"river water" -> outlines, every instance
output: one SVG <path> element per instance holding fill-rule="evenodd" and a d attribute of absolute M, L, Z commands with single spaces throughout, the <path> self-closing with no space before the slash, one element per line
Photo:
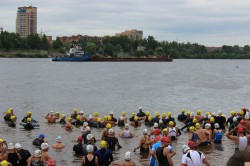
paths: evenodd
<path fill-rule="evenodd" d="M 199 109 L 203 110 L 203 115 L 207 111 L 216 112 L 220 109 L 228 116 L 232 110 L 238 111 L 243 107 L 249 107 L 250 95 L 250 60 L 175 60 L 171 62 L 87 62 L 81 63 L 59 62 L 52 62 L 51 59 L 0 59 L 0 108 L 2 115 L 0 136 L 10 142 L 19 142 L 32 153 L 36 149 L 32 145 L 32 140 L 42 133 L 46 135 L 46 139 L 51 146 L 58 135 L 62 136 L 63 143 L 67 146 L 61 150 L 55 150 L 50 148 L 49 153 L 56 161 L 58 165 L 80 165 L 80 158 L 75 157 L 72 150 L 73 145 L 76 143 L 76 139 L 80 134 L 80 129 L 74 128 L 72 132 L 68 132 L 59 124 L 48 124 L 43 117 L 51 110 L 58 111 L 67 115 L 71 114 L 73 107 L 77 107 L 79 111 L 83 109 L 86 115 L 91 114 L 96 110 L 102 116 L 107 115 L 111 111 L 115 111 L 115 117 L 119 117 L 121 112 L 125 111 L 129 117 L 132 112 L 136 112 L 139 106 L 143 107 L 143 111 L 150 111 L 152 116 L 157 111 L 161 113 L 171 111 L 176 118 L 182 108 L 195 112 Z M 211 165 L 225 165 L 228 159 L 234 152 L 234 144 L 224 136 L 222 145 L 214 145 L 208 148 L 201 149 L 211 163 Z M 20 121 L 27 111 L 32 111 L 32 116 L 40 122 L 40 127 L 31 131 L 26 131 L 19 125 L 14 129 L 6 126 L 3 121 L 3 115 L 9 107 L 14 107 L 14 112 Z M 133 151 L 133 149 L 139 142 L 140 137 L 145 126 L 135 129 L 131 128 L 135 133 L 137 137 L 129 140 L 119 139 L 120 144 L 124 147 L 114 153 L 115 160 L 123 160 L 124 153 L 128 150 Z M 185 131 L 177 141 L 173 143 L 174 150 L 178 153 L 173 157 L 174 165 L 180 165 L 182 154 L 181 149 L 182 145 L 187 143 L 187 133 Z M 149 156 L 140 156 L 139 150 L 133 154 L 133 159 L 140 165 L 148 165 L 149 161 Z M 92 133 L 100 140 L 102 129 L 93 129 Z M 122 129 L 115 126 L 115 132 L 119 133 Z M 177 126 L 181 127 L 183 125 L 177 122 Z"/>

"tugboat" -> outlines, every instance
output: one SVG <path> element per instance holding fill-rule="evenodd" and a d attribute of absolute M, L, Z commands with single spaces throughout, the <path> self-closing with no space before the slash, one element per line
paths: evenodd
<path fill-rule="evenodd" d="M 72 46 L 70 48 L 69 52 L 67 52 L 65 56 L 57 56 L 53 58 L 52 57 L 52 61 L 70 61 L 74 62 L 89 61 L 90 59 L 90 58 L 89 54 L 84 52 L 82 49 L 82 45 L 80 44 L 72 44 Z"/>

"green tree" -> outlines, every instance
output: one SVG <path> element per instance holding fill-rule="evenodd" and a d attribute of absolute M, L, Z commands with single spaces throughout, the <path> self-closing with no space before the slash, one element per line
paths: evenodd
<path fill-rule="evenodd" d="M 53 40 L 52 47 L 54 49 L 58 49 L 63 46 L 63 44 L 58 36 L 54 42 Z"/>
<path fill-rule="evenodd" d="M 43 34 L 41 41 L 41 49 L 48 50 L 50 47 L 50 45 L 48 41 L 46 36 L 44 35 Z"/>
<path fill-rule="evenodd" d="M 85 52 L 87 52 L 91 55 L 95 54 L 97 51 L 97 47 L 95 43 L 91 42 L 87 42 L 85 49 Z"/>

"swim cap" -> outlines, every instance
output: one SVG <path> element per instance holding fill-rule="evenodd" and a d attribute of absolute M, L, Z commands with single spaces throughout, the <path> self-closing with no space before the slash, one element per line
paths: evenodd
<path fill-rule="evenodd" d="M 138 117 L 136 115 L 134 118 L 135 121 L 138 121 Z"/>
<path fill-rule="evenodd" d="M 100 146 L 100 148 L 106 148 L 107 144 L 106 141 L 101 141 Z"/>
<path fill-rule="evenodd" d="M 142 107 L 140 107 L 139 106 L 138 111 L 142 110 Z"/>
<path fill-rule="evenodd" d="M 56 164 L 55 160 L 50 159 L 49 161 L 48 159 L 48 163 L 47 166 L 56 166 Z"/>
<path fill-rule="evenodd" d="M 249 115 L 247 113 L 244 118 L 247 120 L 249 120 Z"/>
<path fill-rule="evenodd" d="M 8 149 L 11 149 L 9 150 L 14 149 L 14 147 L 13 143 L 9 143 L 8 145 Z"/>
<path fill-rule="evenodd" d="M 110 111 L 110 115 L 113 115 L 114 114 L 113 111 Z"/>
<path fill-rule="evenodd" d="M 54 113 L 54 111 L 50 111 L 50 114 L 53 115 Z"/>
<path fill-rule="evenodd" d="M 158 111 L 157 113 L 156 111 L 155 116 L 158 117 L 160 116 Z"/>
<path fill-rule="evenodd" d="M 201 114 L 201 110 L 197 110 L 197 115 L 200 115 Z"/>
<path fill-rule="evenodd" d="M 76 113 L 77 113 L 77 108 L 75 108 L 77 107 L 73 108 L 73 112 Z"/>
<path fill-rule="evenodd" d="M 168 132 L 168 128 L 164 128 L 163 131 L 164 132 Z"/>
<path fill-rule="evenodd" d="M 241 127 L 239 127 L 237 132 L 240 133 L 244 133 L 244 129 Z"/>
<path fill-rule="evenodd" d="M 7 110 L 7 114 L 11 114 L 11 110 L 9 110 L 11 109 Z"/>
<path fill-rule="evenodd" d="M 175 122 L 171 121 L 170 120 L 169 125 L 173 126 L 175 124 L 173 123 Z"/>
<path fill-rule="evenodd" d="M 86 150 L 88 153 L 93 152 L 94 151 L 94 147 L 91 145 L 87 145 Z"/>
<path fill-rule="evenodd" d="M 210 115 L 210 112 L 206 112 L 206 116 Z"/>
<path fill-rule="evenodd" d="M 112 119 L 112 117 L 110 116 L 108 116 L 108 121 L 111 121 Z"/>
<path fill-rule="evenodd" d="M 171 112 L 168 112 L 168 113 L 169 118 L 172 114 Z"/>
<path fill-rule="evenodd" d="M 161 140 L 162 143 L 166 142 L 169 143 L 170 141 L 170 139 L 168 137 L 164 136 Z"/>
<path fill-rule="evenodd" d="M 211 117 L 210 120 L 210 122 L 214 122 L 215 121 L 214 117 Z"/>
<path fill-rule="evenodd" d="M 88 141 L 93 138 L 95 137 L 91 134 L 89 134 L 88 133 L 87 138 Z"/>
<path fill-rule="evenodd" d="M 189 129 L 190 132 L 195 131 L 195 127 L 193 126 L 192 125 Z"/>
<path fill-rule="evenodd" d="M 22 147 L 20 143 L 16 143 L 14 147 L 16 149 L 21 148 Z"/>
<path fill-rule="evenodd" d="M 126 112 L 122 112 L 121 115 L 124 116 L 126 115 Z"/>
<path fill-rule="evenodd" d="M 82 136 L 79 136 L 77 139 L 78 142 L 82 142 L 83 140 Z"/>
<path fill-rule="evenodd" d="M 192 111 L 190 114 L 190 117 L 194 117 L 194 113 Z"/>
<path fill-rule="evenodd" d="M 245 120 L 241 120 L 240 123 L 241 124 L 243 125 L 247 123 L 246 122 Z"/>
<path fill-rule="evenodd" d="M 148 111 L 147 110 L 145 114 L 148 116 L 150 115 L 150 112 Z"/>
<path fill-rule="evenodd" d="M 14 121 L 16 117 L 15 116 L 11 116 L 10 120 L 11 119 L 13 121 Z"/>
<path fill-rule="evenodd" d="M 0 139 L 0 143 L 5 142 L 5 140 L 1 138 Z"/>
<path fill-rule="evenodd" d="M 152 117 L 150 116 L 148 116 L 148 121 L 151 122 L 152 121 Z"/>
<path fill-rule="evenodd" d="M 111 128 L 111 124 L 109 122 L 106 126 L 107 129 L 110 129 Z"/>
<path fill-rule="evenodd" d="M 219 124 L 217 123 L 215 123 L 214 126 L 217 130 L 219 128 Z"/>
<path fill-rule="evenodd" d="M 189 147 L 192 148 L 196 145 L 195 144 L 193 141 L 189 141 L 188 144 Z"/>
<path fill-rule="evenodd" d="M 84 114 L 84 111 L 82 110 L 78 113 L 83 114 Z"/>
<path fill-rule="evenodd" d="M 101 122 L 102 120 L 102 118 L 98 117 L 97 120 L 97 122 Z"/>
<path fill-rule="evenodd" d="M 83 126 L 87 127 L 88 126 L 88 122 L 84 122 L 83 125 Z"/>
<path fill-rule="evenodd" d="M 205 125 L 206 130 L 207 128 L 208 130 L 211 126 L 211 124 L 207 123 Z"/>
<path fill-rule="evenodd" d="M 127 122 L 125 125 L 125 129 L 128 129 L 129 128 L 129 124 Z"/>
<path fill-rule="evenodd" d="M 185 145 L 183 145 L 182 148 L 182 152 L 184 153 L 189 150 L 190 150 L 189 146 Z"/>
<path fill-rule="evenodd" d="M 111 127 L 108 131 L 109 134 L 113 134 L 114 132 L 114 131 Z"/>
<path fill-rule="evenodd" d="M 61 143 L 62 141 L 61 142 L 62 138 L 63 137 L 59 136 L 56 138 L 56 142 L 57 142 Z"/>
<path fill-rule="evenodd" d="M 233 116 L 237 113 L 235 111 L 231 111 L 231 115 Z"/>
<path fill-rule="evenodd" d="M 98 117 L 98 112 L 94 112 L 94 117 Z"/>
<path fill-rule="evenodd" d="M 108 116 L 104 116 L 103 118 L 106 122 L 108 120 Z"/>
<path fill-rule="evenodd" d="M 162 118 L 165 118 L 166 117 L 166 113 L 162 113 Z"/>
<path fill-rule="evenodd" d="M 40 138 L 44 139 L 45 137 L 45 135 L 43 134 L 41 134 L 37 137 Z"/>
<path fill-rule="evenodd" d="M 130 161 L 131 159 L 131 152 L 127 151 L 125 154 L 124 160 L 125 159 L 126 161 Z"/>
<path fill-rule="evenodd" d="M 156 121 L 154 124 L 154 128 L 157 128 L 158 127 L 158 123 Z"/>
<path fill-rule="evenodd" d="M 57 111 L 56 114 L 60 114 L 61 113 Z"/>
<path fill-rule="evenodd" d="M 147 129 L 144 129 L 143 132 L 144 135 L 147 135 L 148 131 Z"/>
<path fill-rule="evenodd" d="M 29 110 L 27 113 L 27 116 L 32 114 L 31 113 Z"/>
<path fill-rule="evenodd" d="M 31 122 L 33 120 L 31 118 L 27 118 L 27 122 Z"/>
<path fill-rule="evenodd" d="M 77 115 L 76 118 L 76 120 L 80 120 L 80 115 Z"/>
<path fill-rule="evenodd" d="M 35 150 L 34 157 L 41 157 L 42 155 L 41 150 Z"/>
<path fill-rule="evenodd" d="M 195 118 L 194 117 L 192 122 L 194 123 L 197 123 L 197 119 Z"/>
<path fill-rule="evenodd" d="M 88 132 L 90 131 L 90 127 L 88 126 L 86 126 L 85 131 Z"/>
<path fill-rule="evenodd" d="M 156 135 L 158 136 L 155 136 L 154 141 L 157 142 L 161 140 L 161 139 L 160 135 Z"/>
<path fill-rule="evenodd" d="M 219 110 L 218 113 L 218 115 L 222 115 L 222 110 Z"/>
<path fill-rule="evenodd" d="M 42 151 L 43 150 L 49 148 L 49 147 L 48 143 L 42 143 L 41 146 Z"/>
<path fill-rule="evenodd" d="M 67 120 L 69 122 L 73 119 L 70 117 L 68 117 Z"/>
<path fill-rule="evenodd" d="M 234 117 L 233 120 L 233 122 L 237 122 L 237 117 Z"/>
<path fill-rule="evenodd" d="M 64 119 L 66 117 L 65 114 L 61 114 L 61 118 Z"/>
<path fill-rule="evenodd" d="M 159 129 L 154 129 L 154 135 L 160 135 L 161 134 L 161 130 Z"/>
<path fill-rule="evenodd" d="M 134 111 L 131 115 L 133 118 L 135 115 Z"/>
<path fill-rule="evenodd" d="M 181 110 L 181 113 L 185 113 L 185 109 L 183 107 Z"/>
<path fill-rule="evenodd" d="M 195 126 L 196 129 L 200 129 L 200 123 L 196 123 Z"/>
<path fill-rule="evenodd" d="M 1 166 L 8 166 L 9 165 L 7 161 L 5 160 L 4 159 L 1 163 Z"/>
<path fill-rule="evenodd" d="M 187 111 L 187 115 L 190 115 L 192 113 L 189 111 Z"/>

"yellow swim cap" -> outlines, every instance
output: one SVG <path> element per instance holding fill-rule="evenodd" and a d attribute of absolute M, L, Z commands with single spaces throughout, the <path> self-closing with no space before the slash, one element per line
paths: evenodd
<path fill-rule="evenodd" d="M 64 118 L 66 117 L 65 114 L 61 114 L 61 118 L 65 119 Z"/>
<path fill-rule="evenodd" d="M 211 117 L 210 120 L 210 122 L 214 122 L 215 121 L 214 117 Z"/>
<path fill-rule="evenodd" d="M 240 115 L 244 115 L 244 111 L 242 110 L 240 110 L 239 113 Z"/>
<path fill-rule="evenodd" d="M 189 111 L 187 111 L 187 115 L 190 115 L 192 113 Z"/>
<path fill-rule="evenodd" d="M 193 126 L 192 125 L 189 129 L 189 131 L 192 131 L 190 132 L 195 131 L 195 127 Z"/>
<path fill-rule="evenodd" d="M 206 116 L 210 115 L 210 112 L 206 112 Z"/>
<path fill-rule="evenodd" d="M 15 120 L 16 117 L 15 116 L 11 116 L 10 118 L 12 121 Z"/>
<path fill-rule="evenodd" d="M 7 110 L 7 114 L 11 114 L 11 110 L 9 110 L 11 109 Z"/>
<path fill-rule="evenodd" d="M 31 122 L 33 120 L 31 118 L 27 118 L 27 122 Z"/>
<path fill-rule="evenodd" d="M 98 112 L 94 112 L 94 117 L 98 117 Z"/>
<path fill-rule="evenodd" d="M 110 116 L 108 116 L 108 121 L 111 121 L 112 119 L 112 117 Z"/>
<path fill-rule="evenodd" d="M 101 122 L 102 120 L 102 118 L 98 117 L 97 120 L 97 122 Z"/>
<path fill-rule="evenodd" d="M 231 115 L 233 116 L 237 113 L 235 111 L 231 111 Z"/>
<path fill-rule="evenodd" d="M 5 140 L 1 138 L 0 139 L 0 143 L 5 142 Z"/>
<path fill-rule="evenodd" d="M 175 122 L 171 121 L 170 120 L 169 125 L 173 126 L 171 125 L 174 125 L 174 123 Z"/>
<path fill-rule="evenodd" d="M 148 120 L 149 122 L 152 121 L 152 117 L 150 116 L 148 116 Z"/>
<path fill-rule="evenodd" d="M 31 113 L 29 110 L 27 113 L 27 116 L 32 114 Z"/>
<path fill-rule="evenodd" d="M 168 116 L 171 117 L 172 113 L 170 112 L 168 112 Z"/>
<path fill-rule="evenodd" d="M 60 112 L 56 112 L 56 114 L 60 114 Z"/>
<path fill-rule="evenodd" d="M 77 108 L 75 106 L 73 109 L 74 114 L 75 113 L 77 113 Z"/>
<path fill-rule="evenodd" d="M 13 108 L 9 108 L 10 111 L 13 111 Z"/>
<path fill-rule="evenodd" d="M 155 116 L 158 117 L 160 116 L 158 111 L 157 113 L 156 111 Z"/>
<path fill-rule="evenodd" d="M 145 114 L 148 116 L 150 115 L 150 112 L 148 111 L 147 110 Z"/>
<path fill-rule="evenodd" d="M 134 120 L 137 121 L 138 119 L 137 115 L 136 117 L 135 115 Z"/>
<path fill-rule="evenodd" d="M 126 115 L 126 112 L 122 112 L 121 115 L 124 116 Z"/>
<path fill-rule="evenodd" d="M 108 120 L 108 116 L 104 116 L 103 118 L 106 122 Z"/>
<path fill-rule="evenodd" d="M 8 166 L 9 165 L 7 161 L 5 160 L 4 159 L 1 163 L 1 166 Z"/>
<path fill-rule="evenodd" d="M 107 144 L 106 141 L 101 141 L 100 146 L 100 148 L 106 148 Z"/>
<path fill-rule="evenodd" d="M 194 117 L 192 122 L 194 123 L 197 123 L 197 119 L 195 118 Z"/>
<path fill-rule="evenodd" d="M 200 123 L 196 123 L 195 126 L 195 128 L 200 129 Z"/>
<path fill-rule="evenodd" d="M 70 117 L 68 117 L 67 120 L 69 122 L 73 119 Z"/>
<path fill-rule="evenodd" d="M 80 120 L 80 115 L 77 115 L 76 119 L 79 120 Z"/>
<path fill-rule="evenodd" d="M 165 118 L 166 117 L 166 113 L 162 113 L 162 118 Z"/>
<path fill-rule="evenodd" d="M 168 128 L 164 128 L 163 131 L 164 132 L 168 132 Z"/>
<path fill-rule="evenodd" d="M 197 110 L 197 114 L 200 115 L 201 114 L 201 110 Z"/>
<path fill-rule="evenodd" d="M 106 126 L 107 129 L 110 129 L 112 127 L 110 123 L 109 122 Z"/>
<path fill-rule="evenodd" d="M 133 118 L 135 115 L 134 111 L 131 115 L 132 115 Z"/>
<path fill-rule="evenodd" d="M 181 110 L 181 113 L 185 113 L 185 109 L 183 107 Z"/>

